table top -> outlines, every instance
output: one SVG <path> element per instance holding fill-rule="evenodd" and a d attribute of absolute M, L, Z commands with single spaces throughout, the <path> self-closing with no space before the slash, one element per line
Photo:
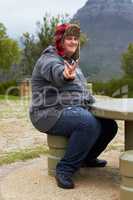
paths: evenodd
<path fill-rule="evenodd" d="M 100 100 L 95 100 L 97 101 L 93 104 L 91 106 L 92 113 L 96 116 L 107 118 L 109 118 L 119 120 L 129 120 L 133 121 L 133 98 L 122 98 L 114 99 L 116 98 L 112 99 Z"/>

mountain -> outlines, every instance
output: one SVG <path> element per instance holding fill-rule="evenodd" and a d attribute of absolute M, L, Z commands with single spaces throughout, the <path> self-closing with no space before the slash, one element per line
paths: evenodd
<path fill-rule="evenodd" d="M 86 33 L 89 39 L 87 44 L 81 51 L 81 67 L 89 80 L 93 80 L 93 79 L 106 81 L 112 78 L 116 78 L 122 76 L 122 71 L 120 67 L 121 65 L 121 55 L 127 48 L 129 43 L 133 41 L 133 4 L 131 0 L 88 0 L 84 6 L 80 9 L 77 12 L 74 16 L 72 20 L 80 21 L 81 30 Z"/>

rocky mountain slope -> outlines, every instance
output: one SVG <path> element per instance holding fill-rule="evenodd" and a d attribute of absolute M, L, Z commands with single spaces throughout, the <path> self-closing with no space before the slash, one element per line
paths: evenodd
<path fill-rule="evenodd" d="M 125 51 L 129 43 L 133 41 L 133 4 L 131 0 L 88 0 L 84 6 L 80 9 L 76 13 L 73 18 L 73 20 L 80 21 L 81 30 L 86 33 L 89 39 L 87 44 L 81 51 L 81 66 L 84 72 L 89 80 L 97 79 L 95 80 L 108 80 L 112 78 L 116 78 L 122 76 L 122 71 L 120 67 L 121 63 L 121 55 L 123 51 Z"/>

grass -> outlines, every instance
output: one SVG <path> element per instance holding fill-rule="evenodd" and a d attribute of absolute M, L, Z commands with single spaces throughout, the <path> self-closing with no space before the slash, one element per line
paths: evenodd
<path fill-rule="evenodd" d="M 9 95 L 8 98 L 10 100 L 19 100 L 21 98 L 18 96 Z M 5 100 L 5 95 L 0 95 L 0 100 Z"/>
<path fill-rule="evenodd" d="M 29 148 L 22 150 L 17 151 L 15 152 L 11 152 L 1 155 L 0 156 L 0 166 L 5 165 L 3 164 L 8 164 L 13 163 L 17 161 L 27 161 L 25 160 L 36 158 L 41 156 L 39 155 L 46 155 L 48 152 L 48 147 L 43 145 L 39 145 L 41 146 L 38 146 L 34 148 Z"/>

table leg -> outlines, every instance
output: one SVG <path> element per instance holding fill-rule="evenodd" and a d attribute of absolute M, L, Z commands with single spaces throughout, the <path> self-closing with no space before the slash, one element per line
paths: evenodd
<path fill-rule="evenodd" d="M 125 121 L 125 150 L 133 150 L 133 121 Z"/>

